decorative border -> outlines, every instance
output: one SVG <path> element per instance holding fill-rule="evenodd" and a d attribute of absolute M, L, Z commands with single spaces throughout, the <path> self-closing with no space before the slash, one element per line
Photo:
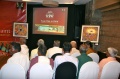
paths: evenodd
<path fill-rule="evenodd" d="M 23 37 L 28 38 L 28 23 L 18 23 L 14 22 L 13 27 L 13 36 L 16 37 Z"/>
<path fill-rule="evenodd" d="M 81 38 L 81 42 L 90 41 L 94 43 L 98 43 L 99 39 L 99 32 L 100 26 L 92 25 L 82 25 L 82 29 Z"/>

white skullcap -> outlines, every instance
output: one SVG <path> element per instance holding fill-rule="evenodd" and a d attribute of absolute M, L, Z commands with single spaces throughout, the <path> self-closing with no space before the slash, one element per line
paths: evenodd
<path fill-rule="evenodd" d="M 76 41 L 72 41 L 69 43 L 73 44 L 76 44 Z"/>
<path fill-rule="evenodd" d="M 40 44 L 44 45 L 44 40 L 43 39 L 39 39 L 37 45 L 38 43 L 38 47 Z"/>
<path fill-rule="evenodd" d="M 76 47 L 77 43 L 76 45 L 76 41 L 72 41 L 69 43 L 73 46 L 71 47 Z"/>
<path fill-rule="evenodd" d="M 112 47 L 109 47 L 108 50 L 109 54 L 113 57 L 115 57 L 117 55 L 118 51 L 118 50 Z"/>

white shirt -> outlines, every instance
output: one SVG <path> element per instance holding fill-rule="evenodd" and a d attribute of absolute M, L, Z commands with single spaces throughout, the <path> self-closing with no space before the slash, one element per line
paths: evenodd
<path fill-rule="evenodd" d="M 65 53 L 65 54 L 61 56 L 57 56 L 54 61 L 54 68 L 53 69 L 55 73 L 56 69 L 58 66 L 59 65 L 64 62 L 68 62 L 66 61 L 71 62 L 74 64 L 75 64 L 76 68 L 78 68 L 78 59 L 74 57 L 70 56 L 70 53 Z M 55 74 L 54 72 L 53 79 L 55 79 Z"/>
<path fill-rule="evenodd" d="M 45 56 L 39 56 L 38 59 L 38 63 L 41 63 L 50 64 L 50 60 Z"/>
<path fill-rule="evenodd" d="M 58 65 L 59 65 L 64 62 L 68 62 L 66 61 L 74 63 L 76 66 L 77 69 L 78 67 L 78 59 L 71 56 L 70 55 L 69 53 L 65 53 L 65 54 L 61 56 L 57 56 L 54 61 L 54 69 L 53 67 L 54 71 L 55 71 Z"/>
<path fill-rule="evenodd" d="M 21 44 L 21 49 L 20 53 L 21 53 L 28 56 L 29 58 L 29 47 L 28 49 L 27 45 L 23 44 L 22 46 Z"/>
<path fill-rule="evenodd" d="M 38 57 L 38 48 L 34 49 L 31 51 L 31 53 L 30 60 L 36 57 L 37 55 Z"/>
<path fill-rule="evenodd" d="M 13 55 L 13 56 L 8 59 L 7 63 L 15 63 L 19 64 L 24 68 L 26 73 L 27 73 L 28 67 L 29 69 L 29 63 L 30 65 L 28 56 L 23 54 L 19 52 L 14 54 Z"/>
<path fill-rule="evenodd" d="M 71 56 L 76 57 L 80 55 L 81 55 L 79 50 L 75 48 L 72 48 L 72 49 L 70 53 Z"/>
<path fill-rule="evenodd" d="M 56 47 L 51 47 L 53 48 L 49 48 L 47 51 L 46 55 L 49 59 L 50 58 L 55 54 L 58 53 L 62 53 L 62 48 Z"/>

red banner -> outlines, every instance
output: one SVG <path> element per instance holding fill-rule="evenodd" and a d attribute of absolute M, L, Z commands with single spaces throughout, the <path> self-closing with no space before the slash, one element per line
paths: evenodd
<path fill-rule="evenodd" d="M 26 10 L 27 8 L 26 9 L 27 4 L 24 2 L 19 2 L 5 1 L 0 1 L 0 42 L 5 42 L 16 41 L 20 38 L 14 37 L 13 36 L 13 23 L 16 22 L 26 22 L 26 18 L 27 14 Z"/>

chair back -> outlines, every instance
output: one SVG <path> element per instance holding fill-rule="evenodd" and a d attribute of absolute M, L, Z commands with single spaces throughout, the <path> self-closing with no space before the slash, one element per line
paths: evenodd
<path fill-rule="evenodd" d="M 0 79 L 26 79 L 26 76 L 24 68 L 20 65 L 18 64 L 10 63 L 8 63 L 4 65 L 1 69 L 1 78 Z"/>
<path fill-rule="evenodd" d="M 30 70 L 30 77 L 28 78 L 33 79 L 52 79 L 53 73 L 52 67 L 48 64 L 42 63 L 36 63 L 35 66 L 34 64 Z"/>
<path fill-rule="evenodd" d="M 111 61 L 107 63 L 103 68 L 103 70 L 102 70 L 100 79 L 118 79 L 120 72 L 120 63 L 116 61 Z"/>
<path fill-rule="evenodd" d="M 77 69 L 75 65 L 71 62 L 63 62 L 65 63 L 61 63 L 56 69 L 55 74 L 55 79 L 75 79 L 76 77 L 76 73 Z"/>
<path fill-rule="evenodd" d="M 99 61 L 99 55 L 96 53 L 91 53 L 87 55 L 90 56 L 93 60 L 94 62 L 98 63 Z"/>
<path fill-rule="evenodd" d="M 1 69 L 0 71 L 0 79 L 1 79 Z"/>
<path fill-rule="evenodd" d="M 55 54 L 51 57 L 53 60 L 54 60 L 56 56 L 62 55 L 62 53 L 57 53 Z"/>
<path fill-rule="evenodd" d="M 86 62 L 86 63 L 82 65 L 81 70 L 80 68 L 78 79 L 98 79 L 99 67 L 97 63 L 92 61 L 88 61 L 90 62 Z"/>

